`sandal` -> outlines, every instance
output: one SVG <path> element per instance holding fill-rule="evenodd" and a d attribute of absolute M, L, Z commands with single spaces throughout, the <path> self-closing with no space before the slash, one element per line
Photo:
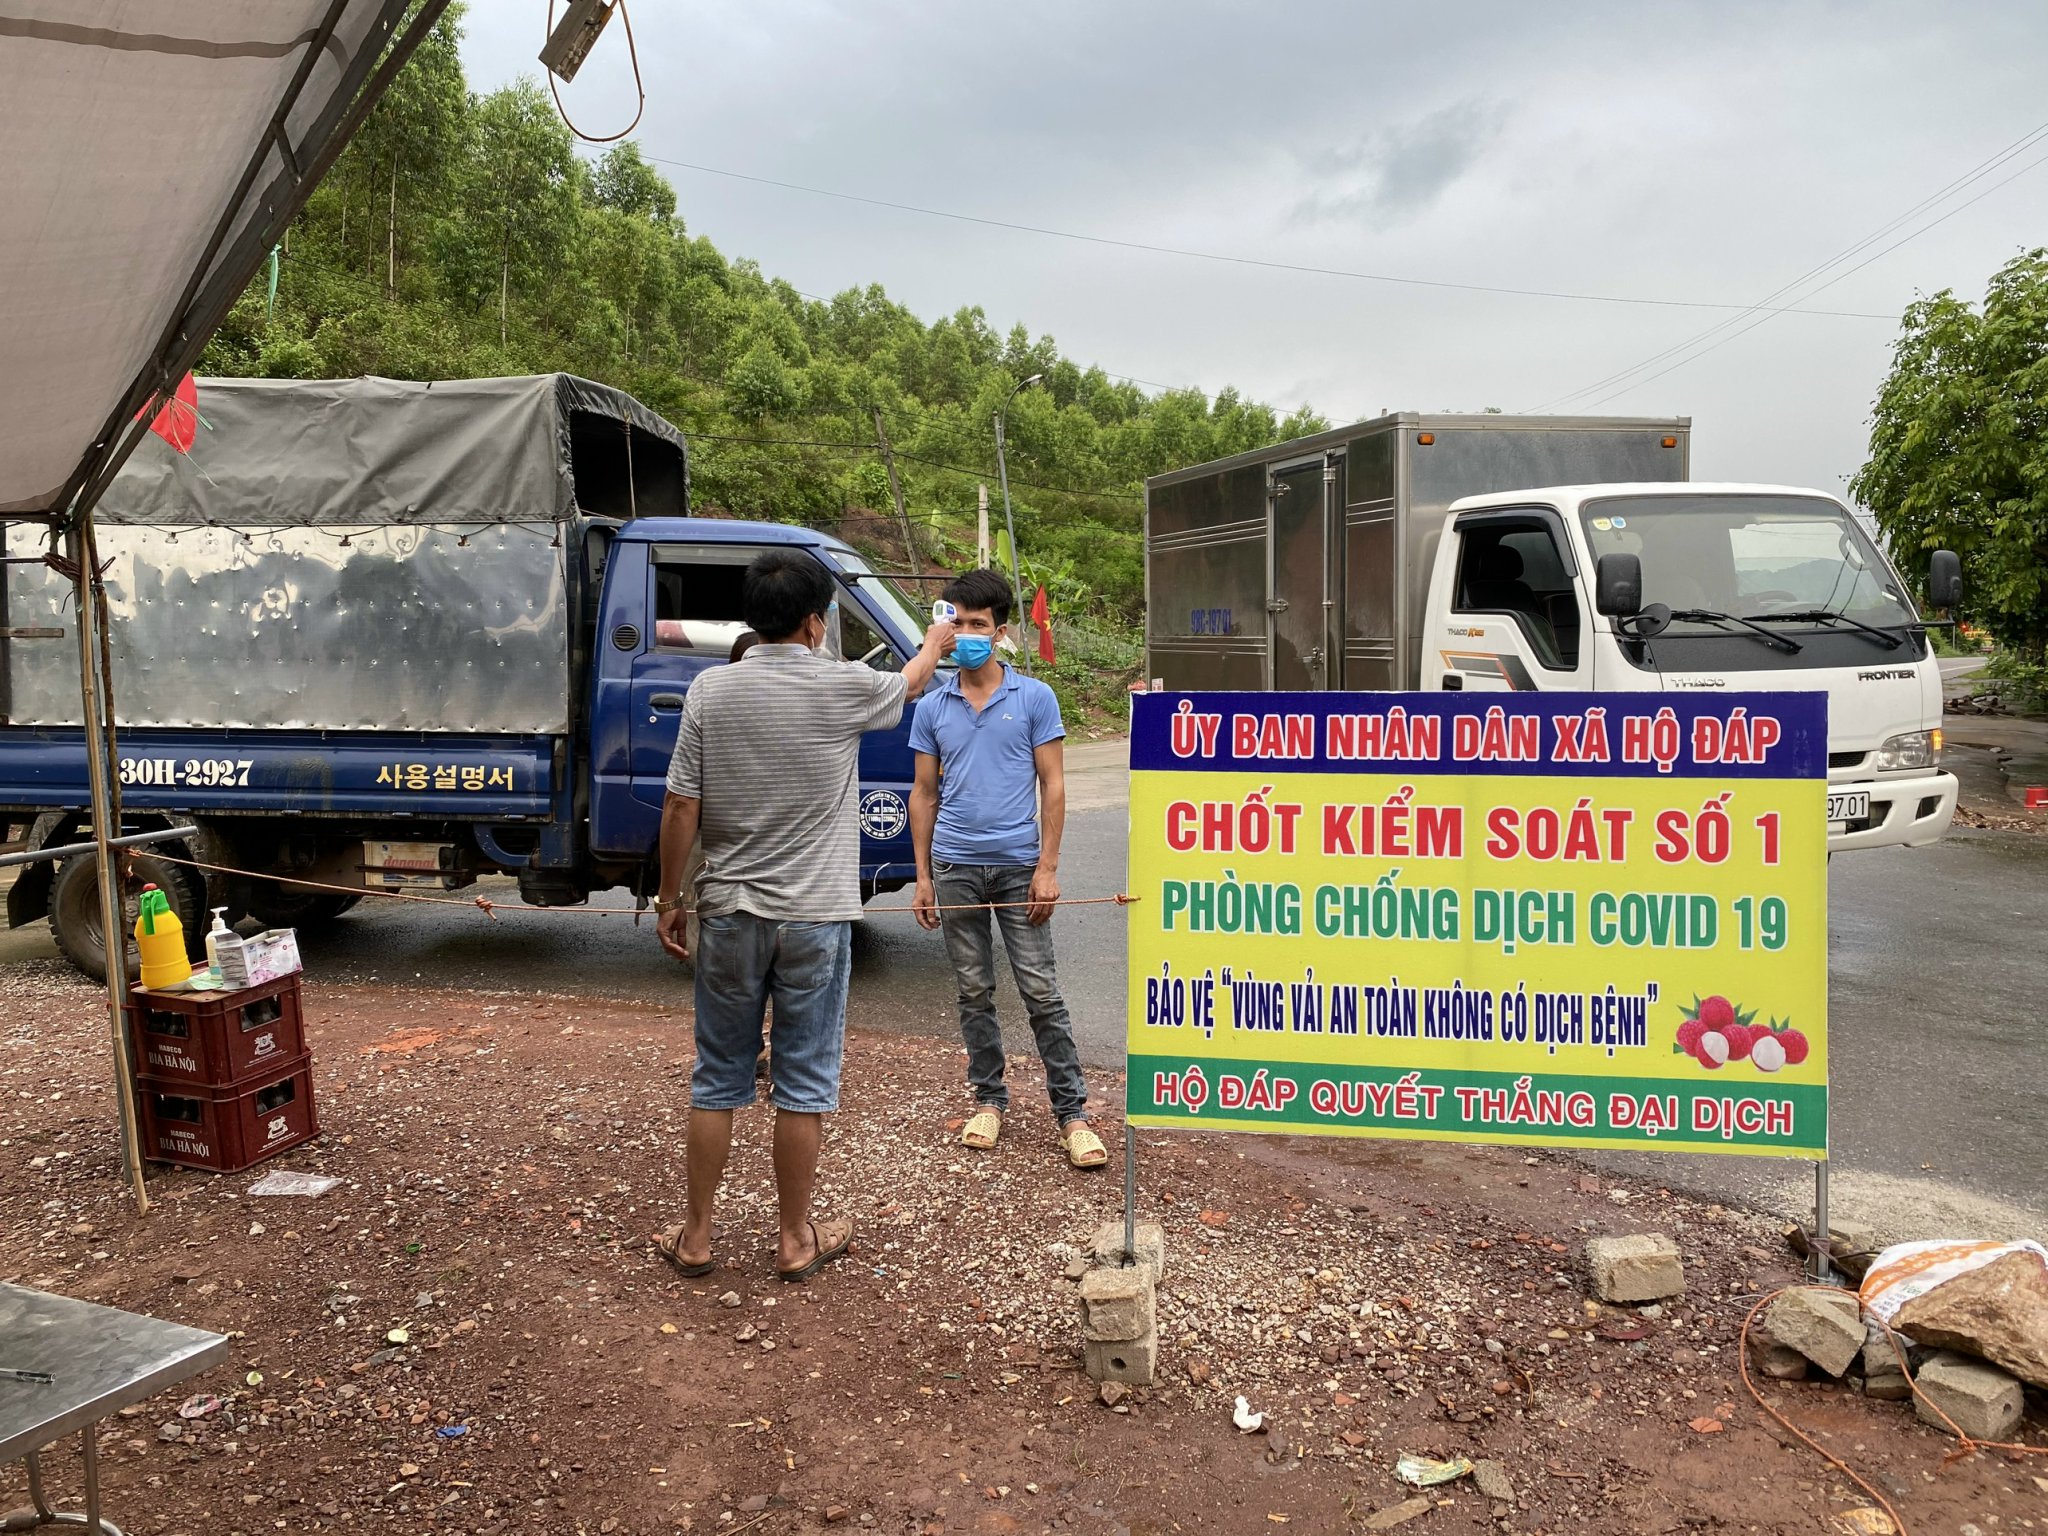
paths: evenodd
<path fill-rule="evenodd" d="M 685 1278 L 699 1278 L 709 1274 L 715 1269 L 715 1261 L 709 1259 L 699 1262 L 685 1261 L 680 1254 L 680 1243 L 684 1228 L 679 1224 L 662 1232 L 654 1239 L 657 1250 L 669 1265 Z"/>
<path fill-rule="evenodd" d="M 1085 1121 L 1078 1120 L 1069 1123 L 1062 1134 L 1062 1142 L 1071 1166 L 1085 1170 L 1100 1168 L 1107 1164 L 1109 1156 L 1106 1146 Z"/>
<path fill-rule="evenodd" d="M 986 1151 L 995 1148 L 1000 1135 L 1002 1124 L 1002 1113 L 991 1107 L 983 1107 L 972 1114 L 967 1121 L 960 1137 L 961 1144 L 973 1149 Z"/>
<path fill-rule="evenodd" d="M 810 1225 L 817 1248 L 816 1254 L 809 1262 L 795 1269 L 777 1269 L 778 1279 L 785 1283 L 801 1283 L 817 1273 L 826 1265 L 843 1257 L 849 1251 L 855 1225 L 850 1219 L 836 1219 L 821 1224 L 813 1220 Z"/>

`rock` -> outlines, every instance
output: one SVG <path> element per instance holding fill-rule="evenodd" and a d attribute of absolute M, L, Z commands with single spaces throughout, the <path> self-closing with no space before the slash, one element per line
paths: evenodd
<path fill-rule="evenodd" d="M 1164 1278 L 1165 1237 L 1162 1225 L 1155 1222 L 1138 1222 L 1135 1228 L 1135 1250 L 1138 1263 L 1152 1268 L 1155 1283 Z M 1099 1226 L 1089 1247 L 1099 1262 L 1120 1264 L 1124 1253 L 1124 1229 L 1122 1221 L 1112 1221 Z"/>
<path fill-rule="evenodd" d="M 185 1436 L 185 1426 L 175 1421 L 168 1421 L 159 1426 L 158 1439 L 167 1443 L 172 1443 L 182 1440 Z"/>
<path fill-rule="evenodd" d="M 1922 1366 L 1915 1379 L 1920 1390 L 1915 1409 L 1922 1420 L 1945 1430 L 1949 1427 L 1934 1410 L 1939 1407 L 1962 1433 L 1975 1441 L 2007 1441 L 2020 1421 L 2024 1408 L 2023 1390 L 2013 1377 L 1994 1366 L 1945 1351 L 1932 1357 Z"/>
<path fill-rule="evenodd" d="M 1154 1380 L 1157 1358 L 1157 1335 L 1148 1335 L 1142 1339 L 1126 1341 L 1084 1341 L 1084 1368 L 1088 1376 L 1100 1382 L 1112 1381 L 1149 1386 Z"/>
<path fill-rule="evenodd" d="M 1880 1324 L 1872 1323 L 1867 1326 L 1866 1340 L 1858 1362 L 1866 1396 L 1879 1400 L 1904 1401 L 1912 1395 L 1899 1345 L 1895 1345 Z"/>
<path fill-rule="evenodd" d="M 1860 1281 L 1870 1268 L 1880 1249 L 1874 1230 L 1867 1225 L 1848 1221 L 1831 1221 L 1829 1247 L 1832 1265 L 1853 1280 Z M 1786 1228 L 1784 1234 L 1789 1245 L 1803 1258 L 1811 1258 L 1815 1250 L 1812 1234 L 1804 1227 L 1796 1224 Z"/>
<path fill-rule="evenodd" d="M 722 1308 L 735 1309 L 742 1305 L 742 1299 L 737 1291 L 729 1291 L 718 1297 L 718 1303 Z"/>
<path fill-rule="evenodd" d="M 837 1523 L 845 1520 L 850 1513 L 846 1506 L 835 1504 L 827 1505 L 822 1515 L 826 1523 Z"/>
<path fill-rule="evenodd" d="M 1501 1502 L 1512 1502 L 1515 1497 L 1513 1486 L 1504 1466 L 1498 1460 L 1482 1459 L 1474 1463 L 1473 1477 L 1476 1488 L 1486 1498 Z"/>
<path fill-rule="evenodd" d="M 1091 1269 L 1090 1260 L 1084 1256 L 1078 1256 L 1068 1262 L 1064 1271 L 1064 1277 L 1071 1281 L 1077 1281 L 1083 1278 Z"/>
<path fill-rule="evenodd" d="M 1142 1264 L 1128 1268 L 1099 1268 L 1091 1270 L 1080 1282 L 1079 1294 L 1083 1312 L 1083 1333 L 1086 1340 L 1118 1342 L 1147 1338 L 1154 1331 L 1156 1303 L 1153 1270 Z"/>
<path fill-rule="evenodd" d="M 1922 1295 L 1906 1302 L 1891 1320 L 1895 1328 L 1921 1343 L 1981 1357 L 2029 1384 L 2048 1390 L 2048 1266 L 2035 1254 L 2022 1249 L 1935 1286 Z"/>
<path fill-rule="evenodd" d="M 1379 1510 L 1363 1521 L 1364 1530 L 1379 1531 L 1392 1529 L 1429 1512 L 1435 1508 L 1434 1500 L 1426 1496 L 1418 1496 Z"/>
<path fill-rule="evenodd" d="M 1104 1406 L 1114 1408 L 1125 1401 L 1130 1395 L 1131 1388 L 1119 1380 L 1105 1380 L 1100 1385 L 1098 1396 Z"/>
<path fill-rule="evenodd" d="M 741 1514 L 755 1514 L 766 1510 L 770 1502 L 770 1496 L 766 1494 L 755 1494 L 741 1501 L 737 1508 Z"/>
<path fill-rule="evenodd" d="M 736 1341 L 743 1343 L 751 1342 L 759 1337 L 759 1328 L 750 1322 L 741 1325 L 735 1334 Z"/>
<path fill-rule="evenodd" d="M 1806 1357 L 1797 1350 L 1766 1335 L 1752 1338 L 1753 1359 L 1759 1372 L 1770 1380 L 1793 1381 L 1804 1379 L 1808 1375 L 1809 1363 Z"/>
<path fill-rule="evenodd" d="M 1617 1237 L 1597 1237 L 1588 1240 L 1587 1257 L 1596 1295 L 1609 1302 L 1641 1302 L 1679 1295 L 1685 1290 L 1681 1257 L 1675 1241 L 1662 1233 Z"/>
<path fill-rule="evenodd" d="M 1766 1316 L 1766 1324 L 1775 1341 L 1795 1350 L 1832 1377 L 1841 1377 L 1861 1352 L 1866 1336 L 1858 1299 L 1851 1293 L 1802 1288 L 1787 1291 L 1772 1304 Z"/>

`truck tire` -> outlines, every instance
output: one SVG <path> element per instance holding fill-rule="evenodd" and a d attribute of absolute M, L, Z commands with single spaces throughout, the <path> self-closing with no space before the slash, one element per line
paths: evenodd
<path fill-rule="evenodd" d="M 335 920 L 361 902 L 362 896 L 308 890 L 266 881 L 259 884 L 248 905 L 249 914 L 269 928 L 287 928 L 316 930 Z"/>
<path fill-rule="evenodd" d="M 64 861 L 58 868 L 49 897 L 49 919 L 53 940 L 74 967 L 99 982 L 106 979 L 106 954 L 103 940 L 96 855 L 88 853 Z M 133 871 L 132 891 L 124 894 L 124 945 L 129 954 L 129 969 L 134 970 L 134 942 L 126 930 L 132 927 L 140 888 L 153 883 L 164 891 L 183 926 L 188 956 L 196 961 L 204 955 L 205 912 L 203 883 L 193 870 L 158 859 L 145 850 L 136 851 L 128 861 Z"/>

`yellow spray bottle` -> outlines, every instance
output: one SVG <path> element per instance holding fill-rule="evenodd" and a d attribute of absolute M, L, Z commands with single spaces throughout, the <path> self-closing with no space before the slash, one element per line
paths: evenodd
<path fill-rule="evenodd" d="M 147 988 L 162 988 L 187 981 L 192 973 L 185 946 L 182 924 L 165 895 L 156 885 L 145 885 L 140 897 L 134 934 L 140 955 L 142 985 Z"/>

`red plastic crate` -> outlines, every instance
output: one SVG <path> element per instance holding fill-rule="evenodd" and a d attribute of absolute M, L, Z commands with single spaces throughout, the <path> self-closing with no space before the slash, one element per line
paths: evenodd
<path fill-rule="evenodd" d="M 243 1084 L 272 1074 L 307 1050 L 298 974 L 293 974 L 259 986 L 226 993 L 156 993 L 137 987 L 131 993 L 127 1014 L 137 1074 L 164 1080 L 217 1088 Z"/>
<path fill-rule="evenodd" d="M 310 1053 L 304 1053 L 253 1083 L 224 1088 L 145 1076 L 138 1076 L 144 1158 L 222 1172 L 242 1170 L 319 1134 L 314 1103 Z"/>

